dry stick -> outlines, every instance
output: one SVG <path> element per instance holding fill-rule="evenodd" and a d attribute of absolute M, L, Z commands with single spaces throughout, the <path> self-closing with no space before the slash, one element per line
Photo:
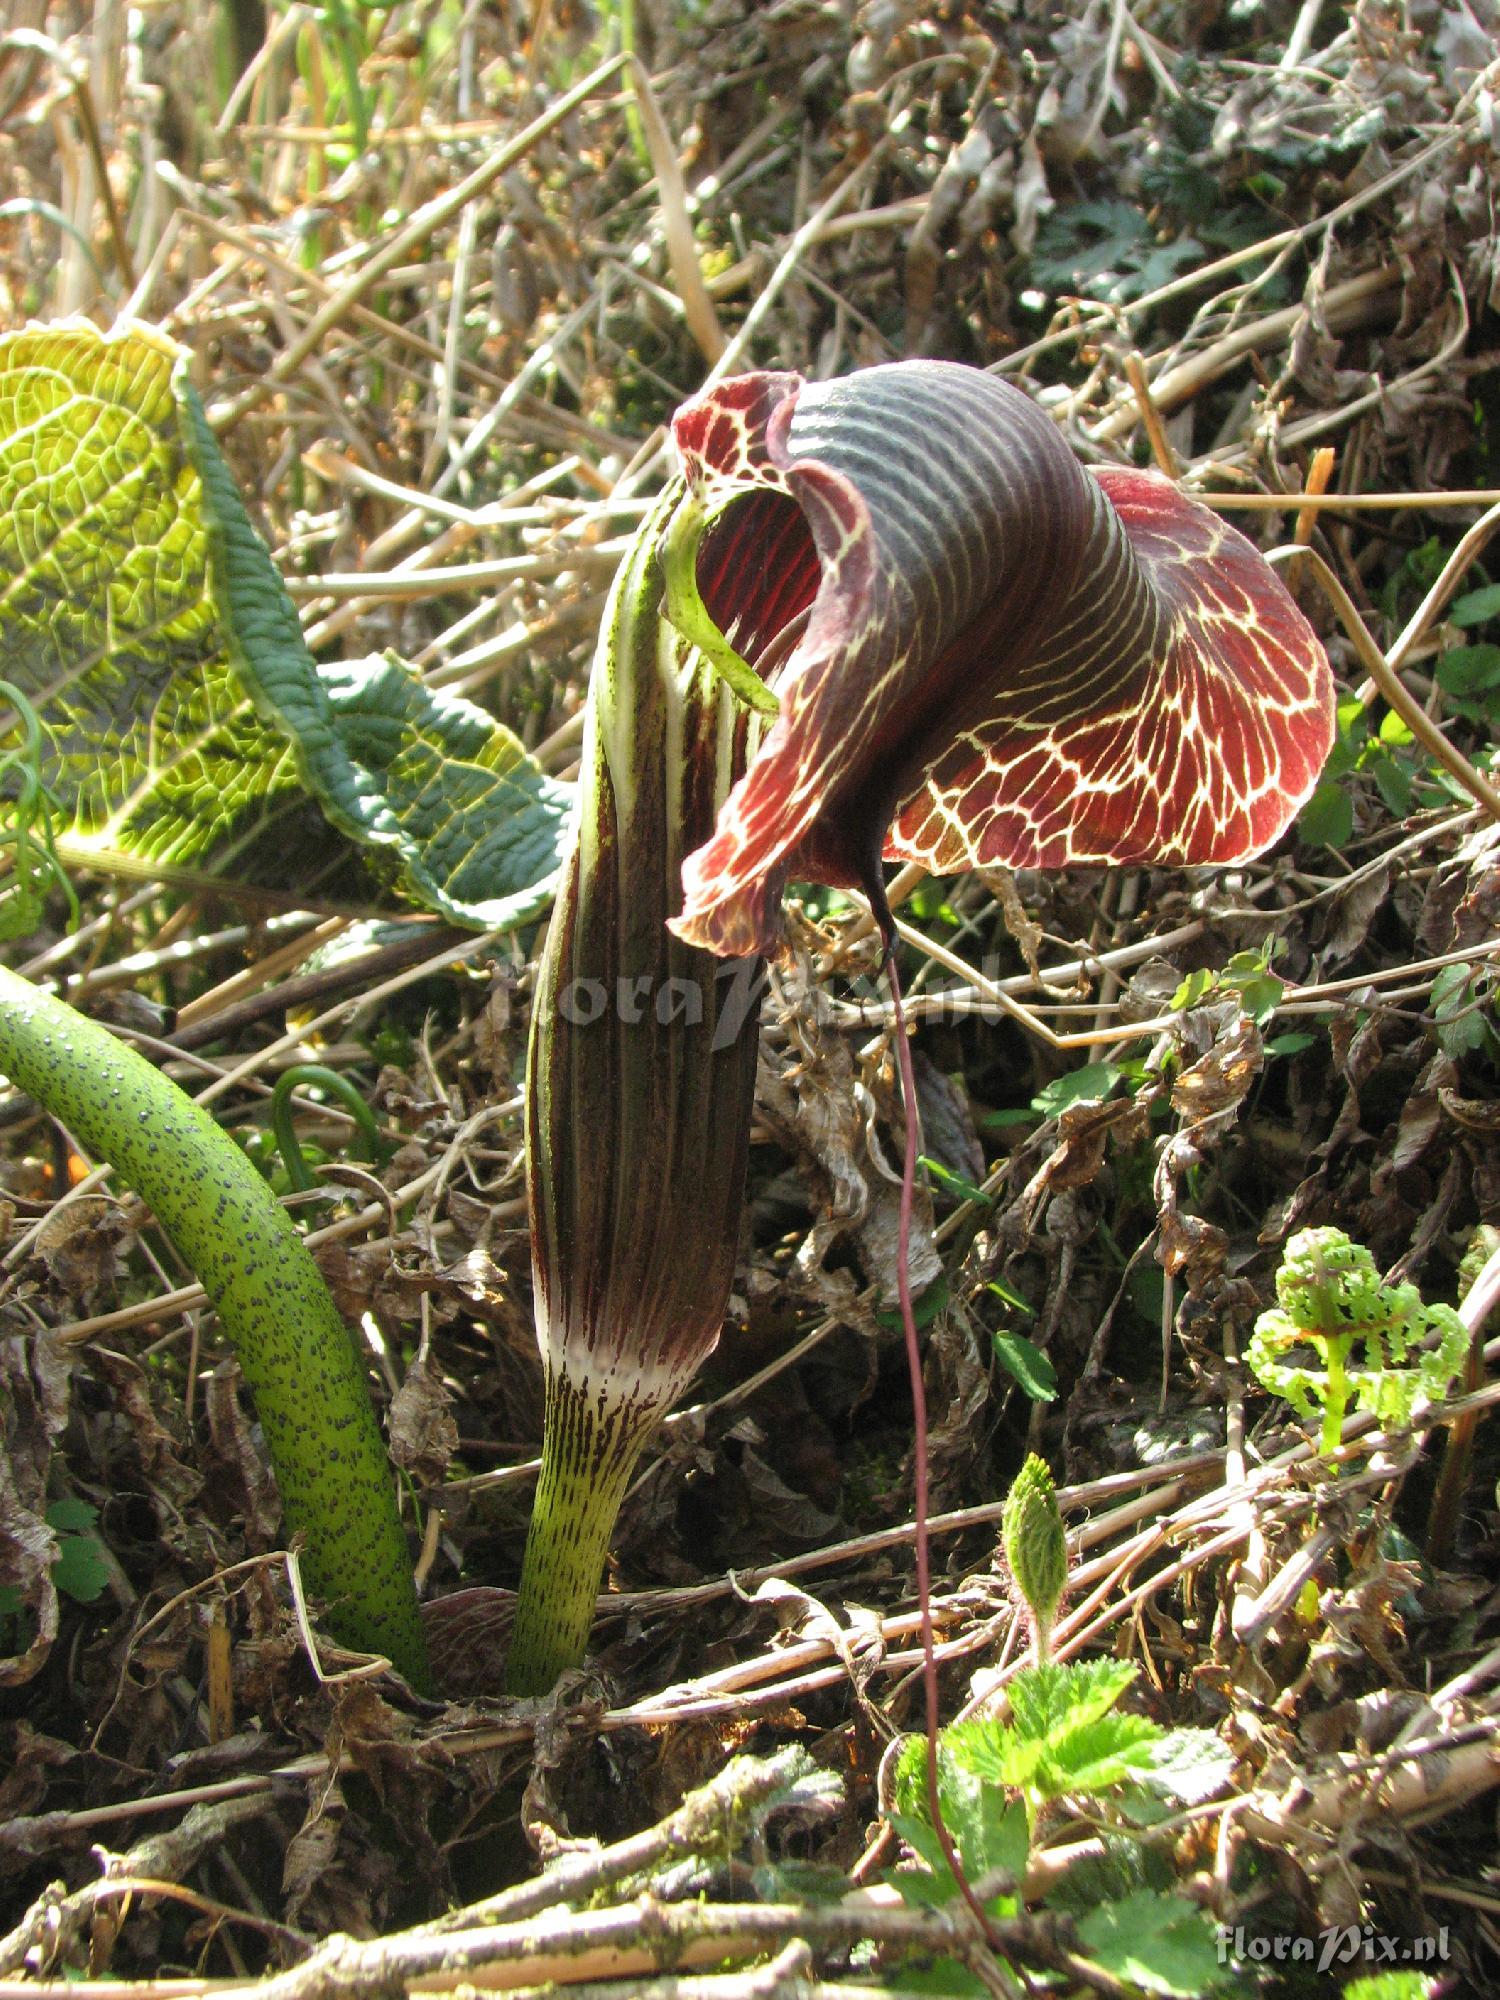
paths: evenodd
<path fill-rule="evenodd" d="M 630 76 L 657 184 L 666 249 L 688 328 L 710 368 L 719 361 L 728 344 L 702 276 L 681 167 L 645 66 L 632 52 L 629 57 Z"/>
<path fill-rule="evenodd" d="M 1267 1542 L 1251 1500 L 1247 1497 L 1231 1510 L 1235 1523 L 1243 1532 L 1245 1551 L 1234 1580 L 1230 1624 L 1234 1639 L 1242 1645 L 1256 1603 L 1265 1586 L 1269 1561 Z M 1223 1328 L 1224 1351 L 1231 1379 L 1226 1406 L 1225 1486 L 1246 1486 L 1248 1469 L 1245 1451 L 1245 1405 L 1240 1357 L 1232 1321 L 1226 1316 Z"/>
<path fill-rule="evenodd" d="M 1456 1532 L 1474 1435 L 1481 1417 L 1477 1408 L 1455 1421 L 1449 1432 L 1438 1479 L 1431 1504 L 1425 1551 L 1427 1562 L 1436 1565 L 1448 1559 Z M 1472 1339 L 1465 1365 L 1464 1385 L 1474 1391 L 1484 1386 L 1485 1357 L 1482 1327 L 1500 1298 L 1500 1251 L 1495 1251 L 1487 1261 L 1458 1309 L 1460 1316 Z"/>
<path fill-rule="evenodd" d="M 1334 447 L 1319 447 L 1314 453 L 1306 478 L 1303 495 L 1294 526 L 1293 542 L 1302 547 L 1309 546 L 1317 523 L 1317 511 L 1307 504 L 1308 500 L 1325 494 L 1337 459 Z M 1298 583 L 1304 566 L 1294 558 L 1288 568 L 1288 584 L 1293 587 Z"/>
<path fill-rule="evenodd" d="M 1416 611 L 1392 647 L 1388 663 L 1393 673 L 1399 669 L 1449 602 L 1467 568 L 1477 557 L 1500 524 L 1500 498 L 1491 495 L 1493 503 L 1484 515 L 1466 530 Z"/>
<path fill-rule="evenodd" d="M 898 1983 L 875 1985 L 809 1977 L 812 1955 L 799 1940 L 762 1967 L 722 1974 L 686 1975 L 669 1974 L 647 1980 L 590 1982 L 573 1990 L 577 2000 L 920 2000 L 930 1989 L 923 1987 L 922 1994 Z M 530 1986 L 514 1989 L 510 2000 L 557 2000 L 554 1987 Z M 89 2000 L 85 1992 L 78 2000 Z"/>
<path fill-rule="evenodd" d="M 177 1010 L 173 1023 L 174 1035 L 216 1015 L 250 994 L 261 992 L 275 981 L 289 976 L 316 951 L 324 949 L 348 929 L 352 920 L 343 916 L 322 919 L 308 918 L 305 927 L 258 959 L 204 991 Z M 80 994 L 94 990 L 94 975 L 79 981 L 67 995 L 76 1005 Z M 249 928 L 240 925 L 226 935 L 232 943 L 243 943 Z M 176 965 L 179 961 L 176 948 L 159 955 L 165 965 Z M 135 967 L 156 954 L 144 953 L 122 963 Z M 223 944 L 215 939 L 214 949 L 223 950 Z"/>
<path fill-rule="evenodd" d="M 1246 510 L 1283 513 L 1297 507 L 1301 512 L 1342 511 L 1405 511 L 1479 506 L 1490 507 L 1500 501 L 1500 492 L 1495 489 L 1459 489 L 1439 491 L 1405 491 L 1377 494 L 1311 493 L 1285 494 L 1204 490 L 1184 484 L 1184 490 L 1201 503 L 1220 511 Z"/>
<path fill-rule="evenodd" d="M 240 1979 L 0 1983 L 0 2000 L 197 2000 L 198 1996 L 254 1994 L 266 2000 L 384 2000 L 390 1995 L 472 1990 L 514 1992 L 546 1984 L 656 1972 L 664 1958 L 675 1963 L 715 1963 L 733 1955 L 752 1956 L 797 1941 L 839 1951 L 870 1943 L 930 1956 L 970 1957 L 975 1939 L 967 1912 L 889 1908 L 862 1896 L 853 1906 L 755 1903 L 669 1904 L 645 1896 L 609 1909 L 546 1913 L 525 1923 L 475 1927 L 447 1938 L 411 1933 L 362 1941 L 334 1935 L 297 1968 L 256 1981 Z M 1051 1919 L 1024 1916 L 991 1921 L 1008 1954 L 1042 1964 L 1109 2000 L 1134 2000 L 1139 1991 L 1061 1944 Z"/>
<path fill-rule="evenodd" d="M 189 1894 L 175 1887 L 180 1877 L 198 1864 L 206 1852 L 218 1849 L 231 1830 L 263 1815 L 271 1801 L 262 1795 L 194 1807 L 177 1826 L 146 1836 L 112 1864 L 112 1873 L 58 1899 L 56 1888 L 44 1892 L 8 1936 L 0 1937 L 0 1975 L 22 1970 L 32 1950 L 55 1954 L 57 1941 L 89 1916 L 101 1900 L 127 1892 L 122 1876 L 148 1894 Z M 306 1934 L 263 1917 L 194 1899 L 214 1914 L 251 1923 L 287 1945 L 305 1950 L 311 1941 Z"/>
<path fill-rule="evenodd" d="M 614 572 L 627 544 L 625 537 L 573 549 L 437 567 L 416 567 L 444 551 L 436 543 L 419 551 L 408 567 L 384 571 L 327 572 L 317 577 L 285 576 L 282 584 L 293 600 L 352 599 L 379 599 L 417 601 L 517 580 L 557 577 L 577 571 Z"/>
<path fill-rule="evenodd" d="M 1404 686 L 1368 632 L 1358 612 L 1335 573 L 1317 551 L 1293 547 L 1272 550 L 1266 559 L 1275 562 L 1291 558 L 1309 566 L 1348 634 L 1374 686 L 1434 758 L 1447 770 L 1493 820 L 1500 821 L 1500 791 L 1449 741 Z M 1500 523 L 1500 506 L 1491 510 L 1464 539 L 1466 543 L 1482 529 L 1490 531 Z M 1414 620 L 1407 633 L 1419 636 L 1420 629 Z"/>
<path fill-rule="evenodd" d="M 766 284 L 704 382 L 704 390 L 733 373 L 754 334 L 758 332 L 776 299 L 794 274 L 805 253 L 817 242 L 826 223 L 832 220 L 862 179 L 880 162 L 890 143 L 888 138 L 880 140 L 866 157 L 851 171 L 794 234 Z"/>
<path fill-rule="evenodd" d="M 293 377 L 327 334 L 404 258 L 493 183 L 626 64 L 628 57 L 619 53 L 594 70 L 457 185 L 429 201 L 373 251 L 312 318 L 297 339 L 275 359 L 263 378 L 229 403 L 217 406 L 208 416 L 213 429 L 222 430 L 256 405 L 268 392 Z"/>
<path fill-rule="evenodd" d="M 304 24 L 312 18 L 312 10 L 295 0 L 286 13 L 269 33 L 239 78 L 213 128 L 215 135 L 222 137 L 234 128 L 238 115 L 263 73 L 285 42 L 295 39 Z M 241 136 L 285 138 L 281 128 L 252 132 L 241 126 Z M 343 140 L 347 134 L 329 132 L 327 138 Z"/>
<path fill-rule="evenodd" d="M 179 197 L 177 212 L 213 236 L 326 301 L 338 297 L 338 288 L 320 274 L 293 263 L 257 239 L 192 206 L 188 196 L 195 191 L 193 184 L 167 161 L 157 163 L 156 172 Z M 412 329 L 356 302 L 348 311 L 349 320 L 433 362 L 443 362 L 444 349 Z M 499 394 L 514 394 L 516 385 L 461 354 L 457 365 L 468 379 Z M 549 419 L 595 443 L 608 444 L 607 434 L 574 418 L 569 412 L 547 406 Z M 170 318 L 190 324 L 190 311 L 199 294 L 194 294 L 176 308 Z M 590 464 L 578 462 L 578 476 L 591 483 L 601 477 Z M 230 266 L 220 266 L 203 289 L 220 285 Z M 453 468 L 447 468 L 437 483 L 440 488 L 446 486 Z M 475 446 L 470 440 L 464 446 L 465 463 Z"/>
<path fill-rule="evenodd" d="M 973 966 L 941 944 L 909 926 L 897 922 L 896 929 L 901 939 L 970 983 L 982 997 L 1012 1017 L 1052 1048 L 1064 1050 L 1137 1039 L 1180 1025 L 1181 1014 L 1170 1014 L 1114 1027 L 1059 1035 L 1031 1009 L 1024 1006 L 1006 990 L 1006 985 L 989 980 Z"/>
<path fill-rule="evenodd" d="M 286 1033 L 229 1069 L 197 1096 L 204 1106 L 286 1050 L 298 1046 L 317 1031 L 357 1009 L 373 1005 L 446 968 L 460 963 L 493 945 L 508 932 L 504 927 L 471 934 L 366 992 L 340 1002 Z"/>
<path fill-rule="evenodd" d="M 1320 217 L 1229 253 L 1136 299 L 1080 319 L 1077 324 L 1046 335 L 992 365 L 990 372 L 1005 374 L 1016 372 L 1055 347 L 1077 343 L 1121 323 L 1130 324 L 1136 317 L 1219 278 L 1335 228 L 1347 218 L 1378 202 L 1394 187 L 1413 176 L 1448 150 L 1465 142 L 1465 134 L 1459 120 L 1472 108 L 1482 87 L 1482 78 L 1476 78 L 1456 107 L 1444 133 L 1411 158 Z"/>
<path fill-rule="evenodd" d="M 561 1904 L 585 1900 L 633 1876 L 643 1876 L 666 1862 L 697 1854 L 722 1842 L 726 1825 L 774 1802 L 805 1768 L 805 1752 L 791 1747 L 750 1765 L 736 1760 L 689 1794 L 675 1810 L 654 1825 L 603 1848 L 574 1849 L 541 1874 L 418 1927 L 410 1934 L 441 1935 L 480 1924 L 513 1923 Z"/>
<path fill-rule="evenodd" d="M 317 1230 L 308 1231 L 303 1239 L 311 1250 L 347 1238 L 388 1219 L 392 1206 L 403 1207 L 445 1180 L 451 1169 L 450 1156 L 463 1148 L 484 1125 L 520 1111 L 522 1100 L 518 1098 L 476 1112 L 456 1133 L 444 1156 L 397 1189 L 388 1191 L 384 1201 L 374 1202 Z M 72 1344 L 201 1307 L 208 1302 L 203 1286 L 194 1284 L 103 1314 L 55 1328 L 55 1339 Z M 494 1221 L 520 1220 L 527 1207 L 523 1196 L 490 1207 Z M 109 1168 L 99 1168 L 63 1199 L 74 1199 L 108 1176 Z"/>
<path fill-rule="evenodd" d="M 23 48 L 43 54 L 55 64 L 71 92 L 109 228 L 113 253 L 127 293 L 135 292 L 137 281 L 133 262 L 112 189 L 93 98 L 88 80 L 75 66 L 66 50 L 49 36 L 24 26 L 0 37 L 0 52 L 8 47 Z"/>
<path fill-rule="evenodd" d="M 1375 388 L 1331 411 L 1286 425 L 1278 434 L 1278 447 L 1288 450 L 1343 427 L 1367 412 L 1388 408 L 1397 394 L 1446 368 L 1465 347 L 1470 330 L 1467 301 L 1461 290 L 1456 291 L 1460 310 L 1458 328 L 1437 353 L 1392 382 L 1380 381 Z M 1259 447 L 1254 440 L 1219 447 L 1204 454 L 1194 462 L 1194 470 L 1238 464 L 1257 454 Z"/>
<path fill-rule="evenodd" d="M 1181 469 L 1165 429 L 1161 413 L 1147 376 L 1143 359 L 1139 351 L 1133 350 L 1125 360 L 1126 375 L 1137 402 L 1140 418 L 1145 428 L 1152 453 L 1159 469 L 1166 477 L 1175 481 L 1179 479 Z"/>
<path fill-rule="evenodd" d="M 1158 411 L 1170 411 L 1190 401 L 1202 389 L 1250 353 L 1282 344 L 1306 317 L 1307 307 L 1303 303 L 1273 312 L 1235 331 L 1153 380 L 1150 395 Z M 1369 322 L 1401 277 L 1400 266 L 1386 265 L 1330 288 L 1322 303 L 1331 332 L 1344 332 Z M 1092 442 L 1111 442 L 1129 433 L 1141 416 L 1133 401 L 1108 415 L 1086 433 Z"/>

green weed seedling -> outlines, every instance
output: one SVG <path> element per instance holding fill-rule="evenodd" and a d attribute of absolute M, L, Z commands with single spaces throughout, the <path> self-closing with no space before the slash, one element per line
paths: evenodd
<path fill-rule="evenodd" d="M 1383 1285 L 1368 1250 L 1334 1227 L 1318 1227 L 1301 1232 L 1289 1241 L 1276 1282 L 1279 1307 L 1260 1315 L 1245 1357 L 1251 1370 L 1269 1392 L 1285 1397 L 1304 1418 L 1322 1409 L 1320 1449 L 1326 1455 L 1337 1449 L 1345 1416 L 1351 1408 L 1366 1410 L 1388 1425 L 1407 1425 L 1419 1403 L 1441 1398 L 1464 1361 L 1469 1342 L 1468 1332 L 1452 1307 L 1424 1305 L 1414 1284 Z M 1285 1358 L 1306 1351 L 1307 1360 Z"/>
<path fill-rule="evenodd" d="M 1158 1994 L 1205 1994 L 1234 1973 L 1219 1962 L 1215 1928 L 1193 1901 L 1173 1891 L 1169 1860 L 1144 1840 L 1146 1830 L 1178 1809 L 1211 1798 L 1229 1783 L 1231 1755 L 1210 1730 L 1168 1729 L 1117 1706 L 1137 1675 L 1134 1664 L 1112 1660 L 1042 1661 L 1014 1676 L 1005 1687 L 1009 1715 L 954 1723 L 938 1737 L 939 1804 L 965 1876 L 991 1917 L 1020 1916 L 1028 1907 L 1026 1881 L 1031 1856 L 1069 1814 L 1086 1818 L 1091 1832 L 1104 1829 L 1105 1859 L 1070 1870 L 1048 1891 L 1043 1906 L 1070 1919 L 1079 1951 L 1104 1972 Z M 1066 1581 L 1066 1542 L 1050 1473 L 1040 1458 L 1027 1459 L 1007 1499 L 1003 1532 L 1007 1560 L 1043 1652 Z M 919 1864 L 896 1871 L 894 1882 L 907 1902 L 924 1907 L 944 1906 L 961 1893 L 929 1818 L 926 1740 L 914 1737 L 904 1748 L 896 1770 L 892 1822 Z M 986 1992 L 976 1973 L 945 1959 L 918 1976 L 904 1971 L 903 1984 L 936 1994 L 960 1996 Z"/>
<path fill-rule="evenodd" d="M 1104 1861 L 1070 1871 L 1044 1897 L 1044 1907 L 1071 1918 L 1080 1951 L 1101 1969 L 1160 1993 L 1200 1995 L 1223 1979 L 1214 1927 L 1196 1904 L 1173 1890 L 1169 1861 L 1141 1837 L 1153 1823 L 1219 1792 L 1228 1782 L 1231 1756 L 1211 1731 L 1167 1729 L 1116 1706 L 1137 1675 L 1133 1663 L 1095 1660 L 1027 1667 L 1006 1686 L 1011 1716 L 954 1724 L 939 1739 L 939 1800 L 963 1870 L 992 1917 L 1016 1917 L 1028 1907 L 1025 1887 L 1030 1856 L 1070 1813 L 1086 1817 L 1090 1832 L 1106 1828 Z M 930 1822 L 926 1796 L 926 1743 L 915 1737 L 902 1753 L 895 1780 L 892 1822 L 920 1866 L 897 1871 L 894 1881 L 907 1902 L 923 1907 L 945 1906 L 961 1893 Z M 984 1992 L 976 1975 L 946 1960 L 930 1969 L 928 1991 L 958 1996 Z"/>

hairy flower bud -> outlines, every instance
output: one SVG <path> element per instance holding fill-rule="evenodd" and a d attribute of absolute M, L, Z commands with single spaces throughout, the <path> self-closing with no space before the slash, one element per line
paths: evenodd
<path fill-rule="evenodd" d="M 1006 1498 L 1003 1515 L 1003 1545 L 1009 1569 L 1034 1621 L 1038 1658 L 1046 1658 L 1056 1612 L 1066 1584 L 1067 1557 L 1065 1533 L 1051 1472 L 1041 1457 L 1031 1453 L 1025 1460 Z"/>

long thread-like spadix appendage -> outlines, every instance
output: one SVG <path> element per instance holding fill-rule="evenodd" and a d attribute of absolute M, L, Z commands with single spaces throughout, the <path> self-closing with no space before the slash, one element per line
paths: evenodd
<path fill-rule="evenodd" d="M 663 619 L 659 548 L 681 489 L 667 496 L 637 534 L 611 595 L 591 682 L 578 822 L 540 965 L 528 1061 L 528 1174 L 539 1343 L 547 1376 L 543 1465 L 528 1539 L 507 1676 L 512 1693 L 541 1693 L 583 1656 L 610 1533 L 641 1447 L 718 1341 L 734 1271 L 755 1072 L 760 966 L 724 962 L 673 937 L 666 924 L 680 906 L 682 860 L 708 837 L 743 759 L 750 724 L 712 673 Z"/>

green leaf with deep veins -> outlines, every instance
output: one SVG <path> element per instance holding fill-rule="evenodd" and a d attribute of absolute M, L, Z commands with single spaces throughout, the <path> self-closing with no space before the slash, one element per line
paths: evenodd
<path fill-rule="evenodd" d="M 297 778 L 292 755 L 254 718 L 230 673 L 217 614 L 209 593 L 196 476 L 182 449 L 172 381 L 177 349 L 147 328 L 107 337 L 85 322 L 68 322 L 0 338 L 0 644 L 8 676 L 34 704 L 43 727 L 41 774 L 57 796 L 56 830 L 70 854 L 114 854 L 179 865 L 200 856 L 217 834 Z"/>
<path fill-rule="evenodd" d="M 1214 1927 L 1202 1911 L 1185 1897 L 1138 1890 L 1120 1901 L 1103 1903 L 1076 1920 L 1077 1933 L 1085 1956 L 1100 1967 L 1149 1994 L 1197 1996 L 1234 1977 L 1220 1957 Z"/>
<path fill-rule="evenodd" d="M 276 795 L 304 786 L 348 837 L 392 854 L 407 894 L 458 923 L 515 924 L 540 910 L 549 896 L 572 794 L 543 773 L 511 732 L 474 705 L 430 689 L 394 655 L 321 666 L 308 653 L 294 607 L 245 508 L 186 374 L 187 355 L 154 329 L 131 324 L 106 335 L 81 321 L 0 337 L 0 644 L 11 680 L 34 702 L 46 732 L 41 773 L 61 801 L 60 845 L 68 858 L 184 867 L 246 832 Z"/>

